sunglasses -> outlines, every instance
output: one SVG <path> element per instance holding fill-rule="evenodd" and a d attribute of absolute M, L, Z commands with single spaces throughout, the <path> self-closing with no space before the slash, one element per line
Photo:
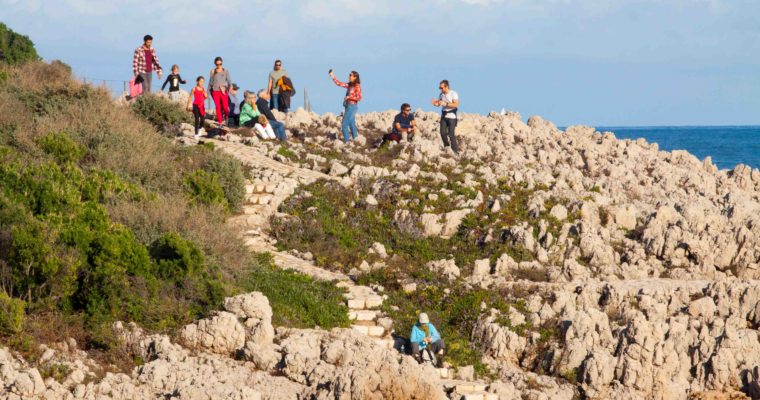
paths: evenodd
<path fill-rule="evenodd" d="M 280 64 L 275 64 L 275 66 L 279 67 L 280 66 L 282 65 Z"/>
<path fill-rule="evenodd" d="M 405 109 L 402 111 L 406 112 L 410 112 L 412 110 L 408 109 Z"/>
<path fill-rule="evenodd" d="M 221 66 L 223 64 L 221 63 L 216 63 L 217 66 Z"/>

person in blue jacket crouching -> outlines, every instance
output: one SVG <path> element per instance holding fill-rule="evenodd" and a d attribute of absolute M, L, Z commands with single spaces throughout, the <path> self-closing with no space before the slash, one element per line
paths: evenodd
<path fill-rule="evenodd" d="M 443 364 L 443 357 L 445 346 L 444 342 L 435 326 L 430 323 L 427 313 L 420 313 L 418 323 L 413 326 L 410 338 L 412 353 L 413 357 L 420 363 L 424 362 L 421 354 L 422 350 L 429 349 L 436 356 L 439 366 Z"/>

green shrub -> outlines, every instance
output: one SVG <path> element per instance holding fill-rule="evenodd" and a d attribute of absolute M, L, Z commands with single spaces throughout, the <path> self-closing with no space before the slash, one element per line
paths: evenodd
<path fill-rule="evenodd" d="M 67 364 L 55 363 L 50 363 L 39 367 L 39 371 L 42 378 L 44 380 L 48 378 L 53 378 L 56 382 L 62 383 L 71 372 L 70 368 Z"/>
<path fill-rule="evenodd" d="M 208 173 L 203 170 L 197 170 L 187 177 L 185 181 L 186 191 L 192 202 L 208 205 L 220 205 L 228 209 L 228 204 L 222 187 L 216 174 Z"/>
<path fill-rule="evenodd" d="M 191 123 L 191 118 L 189 113 L 179 104 L 168 99 L 153 95 L 144 95 L 137 98 L 132 105 L 132 109 L 135 114 L 143 118 L 153 125 L 155 128 L 164 133 L 174 133 L 180 123 Z"/>
<path fill-rule="evenodd" d="M 58 133 L 50 133 L 37 139 L 37 143 L 46 153 L 54 157 L 60 164 L 74 163 L 78 162 L 86 153 L 86 149 L 74 141 L 64 132 Z"/>
<path fill-rule="evenodd" d="M 63 111 L 67 108 L 80 101 L 88 102 L 96 96 L 95 92 L 85 86 L 78 86 L 72 83 L 61 87 L 51 88 L 46 87 L 41 90 L 29 90 L 25 88 L 15 88 L 16 96 L 34 115 L 41 116 L 48 116 L 56 118 L 60 118 Z M 46 65 L 41 69 L 52 74 L 61 74 L 62 66 Z"/>
<path fill-rule="evenodd" d="M 0 23 L 0 62 L 12 65 L 39 60 L 39 57 L 32 41 L 27 36 L 19 34 L 7 27 L 4 23 Z"/>
<path fill-rule="evenodd" d="M 257 265 L 253 267 L 243 286 L 245 291 L 260 291 L 268 298 L 274 314 L 273 321 L 275 325 L 299 328 L 313 328 L 317 326 L 327 329 L 335 327 L 347 327 L 350 323 L 347 316 L 348 310 L 345 304 L 343 296 L 345 289 L 336 287 L 334 282 L 317 281 L 310 277 L 291 271 L 280 269 L 273 265 L 271 255 L 264 253 L 259 256 Z"/>
<path fill-rule="evenodd" d="M 22 331 L 25 319 L 25 309 L 26 303 L 20 299 L 10 297 L 3 290 L 0 294 L 0 331 L 7 333 L 18 333 Z"/>
<path fill-rule="evenodd" d="M 176 233 L 169 233 L 158 239 L 151 247 L 150 253 L 152 257 L 158 264 L 158 276 L 167 279 L 176 279 L 185 277 L 196 273 L 203 270 L 205 262 L 203 254 L 193 242 L 186 240 Z"/>
<path fill-rule="evenodd" d="M 202 168 L 207 172 L 216 176 L 221 186 L 226 200 L 230 210 L 235 211 L 239 210 L 245 199 L 245 178 L 242 171 L 241 163 L 235 158 L 227 154 L 220 151 L 213 151 L 210 161 Z"/>

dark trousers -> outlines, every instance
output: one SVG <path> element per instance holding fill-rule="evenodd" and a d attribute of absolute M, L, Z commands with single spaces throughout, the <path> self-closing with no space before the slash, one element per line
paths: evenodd
<path fill-rule="evenodd" d="M 206 116 L 201 113 L 201 108 L 197 105 L 193 105 L 192 111 L 194 118 L 195 135 L 196 133 L 197 135 L 199 131 L 203 126 L 203 122 L 205 117 Z"/>
<path fill-rule="evenodd" d="M 443 339 L 439 339 L 431 344 L 429 344 L 427 348 L 429 348 L 434 354 L 438 354 L 438 352 L 445 349 L 445 345 Z M 421 349 L 419 343 L 411 343 L 412 353 L 413 356 L 419 356 Z"/>
<path fill-rule="evenodd" d="M 457 141 L 455 135 L 455 129 L 457 125 L 458 119 L 452 118 L 446 118 L 442 117 L 440 123 L 440 134 L 445 148 L 451 145 L 452 150 L 456 153 L 458 153 L 458 148 Z"/>

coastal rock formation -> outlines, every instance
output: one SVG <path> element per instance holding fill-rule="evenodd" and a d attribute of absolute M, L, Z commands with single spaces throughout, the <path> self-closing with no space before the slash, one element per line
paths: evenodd
<path fill-rule="evenodd" d="M 58 346 L 58 350 L 49 349 L 41 368 L 64 365 L 68 375 L 61 383 L 51 378 L 43 381 L 38 368 L 30 368 L 28 364 L 5 349 L 0 349 L 0 376 L 5 384 L 0 399 L 16 399 L 38 397 L 58 399 L 90 399 L 103 398 L 124 399 L 173 397 L 187 399 L 288 399 L 319 398 L 384 399 L 393 398 L 438 400 L 446 398 L 434 369 L 422 369 L 410 358 L 380 346 L 369 337 L 350 329 L 335 329 L 331 331 L 282 329 L 270 337 L 252 333 L 271 323 L 272 311 L 266 298 L 258 292 L 225 299 L 224 305 L 228 311 L 186 327 L 182 335 L 184 341 L 197 337 L 193 344 L 202 351 L 194 352 L 162 335 L 145 335 L 138 326 L 118 323 L 115 328 L 134 356 L 147 361 L 129 373 L 107 373 L 95 383 L 93 369 L 96 365 L 85 353 L 68 346 Z M 241 359 L 230 357 L 227 350 L 240 350 L 245 354 Z M 257 327 L 246 333 L 242 325 Z M 268 357 L 274 357 L 274 363 L 266 361 Z"/>
<path fill-rule="evenodd" d="M 479 249 L 496 243 L 494 254 L 478 254 L 460 265 L 449 254 L 419 265 L 449 283 L 490 291 L 489 296 L 511 302 L 500 310 L 474 305 L 476 321 L 466 333 L 495 377 L 478 399 L 615 399 L 760 398 L 760 171 L 740 165 L 732 170 L 718 170 L 709 158 L 701 160 L 683 151 L 666 152 L 643 140 L 617 140 L 614 134 L 579 125 L 562 130 L 536 115 L 524 122 L 519 114 L 463 115 L 457 130 L 463 155 L 456 157 L 440 145 L 437 113 L 415 112 L 420 131 L 409 140 L 377 150 L 361 143 L 343 144 L 339 139 L 339 118 L 333 114 L 318 115 L 299 110 L 288 115 L 288 130 L 300 138 L 286 148 L 252 139 L 229 137 L 223 149 L 242 158 L 240 148 L 257 153 L 257 167 L 267 172 L 267 182 L 255 190 L 258 206 L 267 213 L 238 216 L 265 231 L 273 217 L 309 223 L 310 214 L 285 216 L 278 205 L 295 191 L 296 184 L 323 179 L 337 181 L 357 196 L 344 201 L 356 210 L 390 209 L 384 222 L 410 237 L 436 241 L 436 246 L 455 237 Z M 144 334 L 137 326 L 117 326 L 126 348 L 145 362 L 128 373 L 108 373 L 96 380 L 97 363 L 74 346 L 55 345 L 40 366 L 65 365 L 69 372 L 63 380 L 43 379 L 39 369 L 6 350 L 0 351 L 0 374 L 4 383 L 2 398 L 109 398 L 368 399 L 445 399 L 445 386 L 433 367 L 419 367 L 412 359 L 353 330 L 274 329 L 269 301 L 258 292 L 225 299 L 224 310 L 183 328 L 176 343 L 166 336 Z M 391 239 L 361 243 L 366 252 L 362 272 L 373 271 L 376 260 L 401 269 Z M 388 128 L 396 112 L 360 114 L 356 122 L 369 144 Z M 423 291 L 426 282 L 394 281 L 407 296 Z M 331 276 L 336 272 L 294 262 L 294 269 Z M 372 193 L 358 193 L 357 185 L 368 182 Z M 391 331 L 392 323 L 383 318 L 382 331 Z M 470 368 L 461 368 L 461 375 L 471 379 Z M 257 231 L 271 249 L 271 239 Z"/>

